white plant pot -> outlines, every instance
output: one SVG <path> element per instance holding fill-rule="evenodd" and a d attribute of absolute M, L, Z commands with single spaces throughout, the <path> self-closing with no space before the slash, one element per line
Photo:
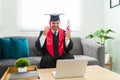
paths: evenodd
<path fill-rule="evenodd" d="M 27 67 L 22 67 L 24 68 L 18 68 L 18 72 L 27 72 Z"/>
<path fill-rule="evenodd" d="M 106 55 L 105 53 L 105 64 L 107 64 L 109 62 L 110 56 L 108 52 Z"/>

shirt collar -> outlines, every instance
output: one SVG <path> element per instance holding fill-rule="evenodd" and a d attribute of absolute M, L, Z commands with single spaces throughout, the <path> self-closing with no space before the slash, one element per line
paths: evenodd
<path fill-rule="evenodd" d="M 56 32 L 56 35 L 58 35 L 58 29 Z M 52 34 L 53 33 L 56 31 L 52 30 Z"/>

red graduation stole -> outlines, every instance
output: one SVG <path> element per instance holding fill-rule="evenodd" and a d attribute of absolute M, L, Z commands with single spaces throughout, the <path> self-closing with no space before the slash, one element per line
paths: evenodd
<path fill-rule="evenodd" d="M 53 43 L 53 39 L 52 30 L 50 29 L 47 34 L 46 41 L 46 45 L 48 52 L 50 55 L 51 56 L 54 58 L 54 52 Z M 59 35 L 58 36 L 58 52 L 59 56 L 63 56 L 62 55 L 64 51 L 64 31 L 63 30 L 59 28 L 58 31 Z"/>

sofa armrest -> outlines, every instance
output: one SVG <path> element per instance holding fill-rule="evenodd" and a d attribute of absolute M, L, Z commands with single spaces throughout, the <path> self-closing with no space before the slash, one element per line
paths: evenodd
<path fill-rule="evenodd" d="M 82 38 L 81 41 L 84 55 L 85 55 L 96 58 L 97 60 L 98 58 L 99 64 L 100 66 L 104 67 L 105 51 L 105 47 L 101 45 L 97 44 L 94 42 L 93 41 Z"/>

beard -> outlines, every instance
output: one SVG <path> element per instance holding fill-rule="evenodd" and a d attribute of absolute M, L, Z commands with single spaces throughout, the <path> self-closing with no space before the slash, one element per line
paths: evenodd
<path fill-rule="evenodd" d="M 55 31 L 60 27 L 58 26 L 52 26 L 52 29 Z"/>

